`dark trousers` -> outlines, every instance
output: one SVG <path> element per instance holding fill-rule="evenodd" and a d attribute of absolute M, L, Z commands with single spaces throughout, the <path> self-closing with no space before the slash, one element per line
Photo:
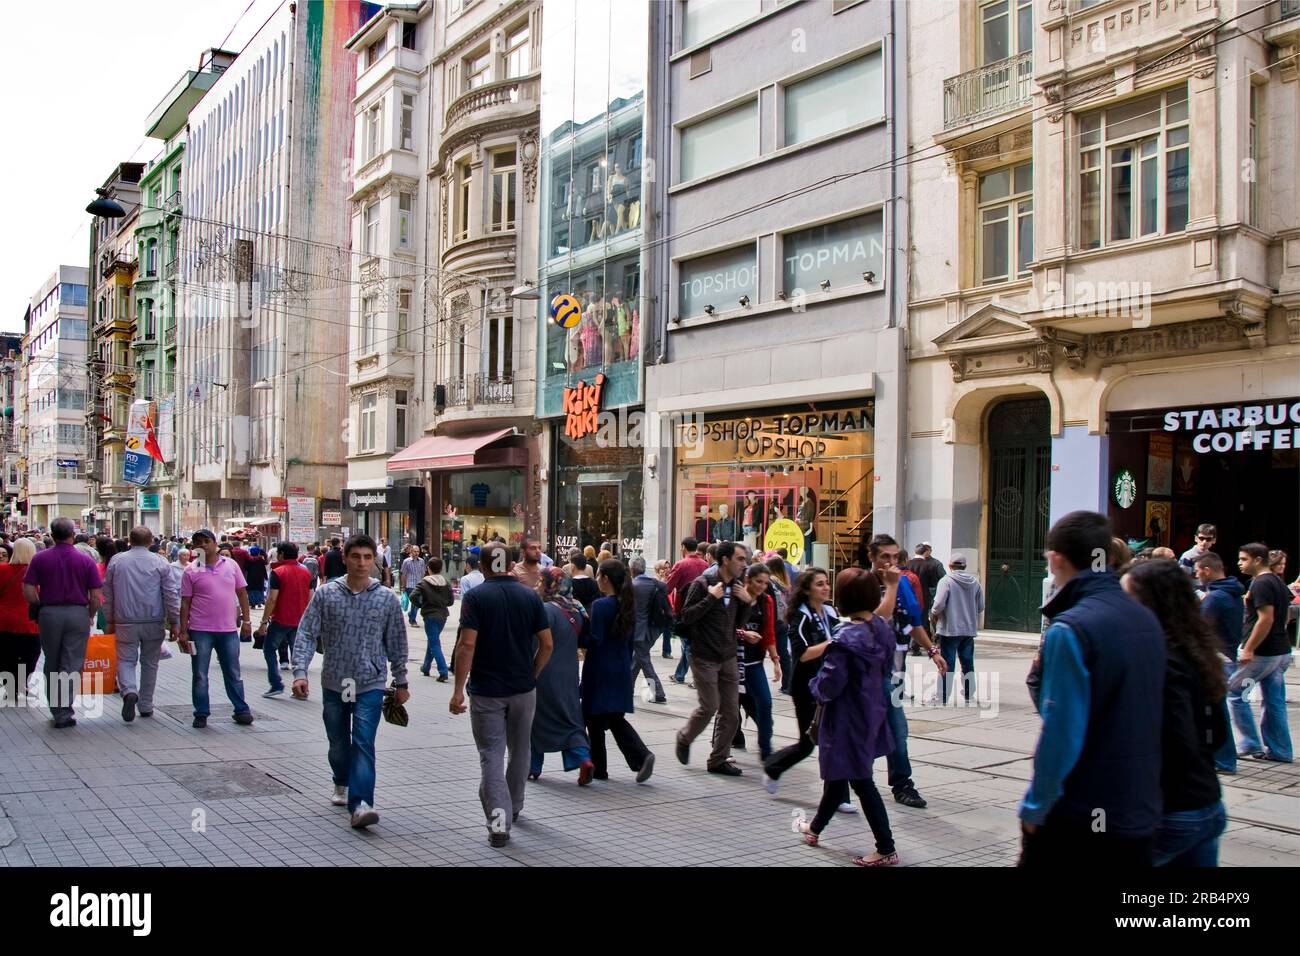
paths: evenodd
<path fill-rule="evenodd" d="M 91 619 L 85 605 L 51 605 L 41 607 L 39 614 L 40 641 L 45 656 L 44 671 L 51 712 L 54 717 L 72 716 L 76 696 L 80 686 L 80 674 L 84 665 L 86 648 L 90 634 Z"/>
<path fill-rule="evenodd" d="M 589 715 L 585 717 L 595 775 L 604 777 L 608 771 L 605 732 L 609 731 L 631 770 L 639 773 L 649 751 L 633 727 L 628 722 L 624 713 L 616 714 Z"/>
<path fill-rule="evenodd" d="M 816 708 L 816 703 L 810 694 L 804 691 L 793 693 L 793 699 L 799 735 L 797 742 L 776 752 L 765 764 L 765 773 L 773 779 L 779 779 L 781 774 L 811 754 L 816 747 L 806 734 L 812 723 Z"/>
<path fill-rule="evenodd" d="M 875 839 L 877 853 L 884 855 L 894 853 L 895 847 L 884 803 L 873 781 L 868 778 L 845 781 L 824 781 L 822 797 L 816 814 L 811 824 L 811 831 L 815 834 L 820 834 L 830 822 L 839 806 L 848 802 L 850 787 L 857 796 Z"/>
<path fill-rule="evenodd" d="M 788 627 L 779 623 L 776 630 L 776 641 L 782 676 L 781 687 L 782 692 L 789 693 L 793 667 L 789 650 L 789 644 Z"/>
<path fill-rule="evenodd" d="M 651 643 L 647 641 L 633 641 L 633 652 L 632 677 L 634 684 L 639 675 L 644 675 L 652 688 L 657 701 L 663 701 L 666 696 L 662 685 L 655 671 L 651 657 Z"/>
<path fill-rule="evenodd" d="M 1054 814 L 1031 834 L 1022 831 L 1022 851 L 1018 866 L 1057 869 L 1135 869 L 1152 867 L 1154 836 L 1128 837 L 1094 831 L 1089 820 L 1069 820 Z"/>
<path fill-rule="evenodd" d="M 26 693 L 26 682 L 32 675 L 42 649 L 39 634 L 0 632 L 0 675 L 9 675 L 0 679 L 8 685 L 15 699 Z M 21 683 L 18 677 L 21 672 Z"/>

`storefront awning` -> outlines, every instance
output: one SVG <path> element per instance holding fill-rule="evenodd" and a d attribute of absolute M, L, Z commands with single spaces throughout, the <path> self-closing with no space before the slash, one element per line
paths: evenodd
<path fill-rule="evenodd" d="M 279 524 L 281 523 L 281 518 L 277 516 L 272 516 L 268 517 L 262 517 L 251 520 L 247 522 L 248 525 L 256 527 Z"/>
<path fill-rule="evenodd" d="M 486 446 L 514 432 L 514 428 L 505 428 L 491 432 L 468 436 L 432 436 L 421 439 L 390 458 L 387 463 L 387 471 L 424 470 L 443 470 L 475 466 L 475 453 Z"/>

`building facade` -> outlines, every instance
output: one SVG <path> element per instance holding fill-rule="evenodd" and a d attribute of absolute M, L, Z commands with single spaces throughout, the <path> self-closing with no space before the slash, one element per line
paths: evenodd
<path fill-rule="evenodd" d="M 318 537 L 321 507 L 337 506 L 346 480 L 346 367 L 351 279 L 348 196 L 352 193 L 352 105 L 355 89 L 354 57 L 343 46 L 375 9 L 371 3 L 308 1 L 282 5 L 189 113 L 182 181 L 181 278 L 185 292 L 178 325 L 178 446 L 181 530 L 256 525 L 271 535 L 305 541 Z M 271 510 L 284 498 L 291 511 Z"/>
<path fill-rule="evenodd" d="M 32 296 L 25 319 L 22 347 L 25 402 L 24 424 L 20 435 L 21 459 L 26 487 L 27 526 L 46 528 L 55 517 L 68 517 L 81 524 L 89 505 L 86 478 L 87 441 L 85 411 L 89 381 L 87 359 L 87 290 L 89 275 L 85 266 L 60 266 Z"/>
<path fill-rule="evenodd" d="M 844 3 L 780 4 L 768 0 L 731 4 L 686 2 L 652 4 L 654 182 L 646 245 L 657 296 L 647 300 L 646 344 L 654 356 L 646 369 L 645 533 L 650 557 L 674 557 L 681 537 L 742 540 L 763 548 L 785 547 L 794 563 L 838 569 L 853 563 L 872 532 L 899 530 L 903 463 L 899 444 L 905 413 L 906 264 L 892 250 L 908 249 L 907 181 L 890 162 L 905 148 L 907 95 L 903 48 L 909 4 Z"/>
<path fill-rule="evenodd" d="M 358 138 L 367 157 L 374 142 L 380 158 L 361 159 L 367 179 L 358 187 L 358 235 L 378 233 L 382 256 L 368 260 L 390 271 L 412 257 L 402 247 L 403 205 L 413 205 L 418 224 L 413 282 L 397 282 L 396 302 L 364 289 L 356 305 L 363 344 L 376 324 L 398 342 L 406 326 L 404 289 L 410 288 L 411 317 L 423 346 L 415 358 L 393 360 L 392 349 L 376 341 L 373 359 L 359 358 L 353 393 L 357 459 L 371 449 L 370 492 L 358 485 L 358 499 L 373 510 L 364 519 L 394 542 L 396 521 L 421 522 L 422 528 L 401 527 L 402 541 L 427 541 L 454 577 L 460 575 L 468 547 L 495 538 L 517 544 L 541 525 L 540 430 L 534 422 L 536 303 L 511 294 L 536 275 L 537 197 L 542 7 L 539 2 L 462 2 L 420 5 L 414 36 L 425 83 L 388 66 L 412 58 L 400 47 L 410 15 L 393 8 L 360 40 L 375 52 L 376 65 L 365 70 L 357 106 Z M 400 146 L 409 127 L 412 157 Z"/>
<path fill-rule="evenodd" d="M 22 336 L 14 334 L 1 334 L 0 339 L 0 424 L 0 525 L 6 530 L 15 530 L 20 520 L 17 510 L 17 501 L 21 493 L 18 464 L 20 455 L 19 430 L 21 410 L 18 403 L 20 397 L 19 384 L 22 368 Z"/>
<path fill-rule="evenodd" d="M 1300 9 L 1293 4 L 1189 2 L 1000 2 L 910 5 L 910 141 L 928 157 L 908 166 L 912 195 L 928 198 L 913 210 L 906 540 L 931 540 L 938 554 L 965 553 L 986 584 L 989 628 L 1038 630 L 1046 530 L 1054 519 L 1080 507 L 1109 513 L 1119 534 L 1137 543 L 1187 549 L 1198 522 L 1216 523 L 1221 553 L 1232 559 L 1239 544 L 1258 539 L 1294 553 L 1300 517 L 1300 382 L 1296 374 L 1300 345 L 1300 179 L 1293 149 L 1300 107 L 1295 61 Z"/>

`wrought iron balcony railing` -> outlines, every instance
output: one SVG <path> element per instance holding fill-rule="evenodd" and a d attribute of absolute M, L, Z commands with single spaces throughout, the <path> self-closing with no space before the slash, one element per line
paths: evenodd
<path fill-rule="evenodd" d="M 989 64 L 945 80 L 944 87 L 944 124 L 946 130 L 996 116 L 1030 104 L 1032 97 L 1033 64 L 1032 51 Z"/>

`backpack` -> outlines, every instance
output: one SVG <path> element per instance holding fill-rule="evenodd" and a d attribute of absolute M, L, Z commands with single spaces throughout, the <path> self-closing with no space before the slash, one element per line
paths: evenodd
<path fill-rule="evenodd" d="M 649 609 L 648 618 L 649 629 L 654 634 L 659 634 L 666 628 L 672 627 L 674 623 L 674 616 L 670 606 L 666 587 L 660 582 L 656 582 Z"/>

